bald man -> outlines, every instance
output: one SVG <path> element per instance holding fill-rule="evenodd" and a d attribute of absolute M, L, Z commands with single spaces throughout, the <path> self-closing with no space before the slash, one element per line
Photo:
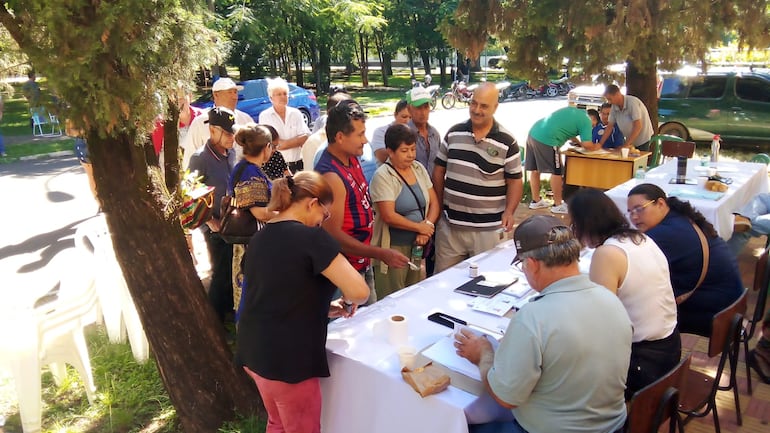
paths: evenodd
<path fill-rule="evenodd" d="M 439 272 L 475 255 L 492 248 L 503 238 L 501 231 L 508 232 L 512 230 L 514 222 L 514 213 L 523 193 L 523 175 L 518 144 L 512 134 L 500 125 L 494 118 L 498 103 L 498 92 L 493 83 L 483 83 L 474 91 L 469 108 L 470 120 L 451 127 L 439 148 L 432 176 L 439 203 L 442 203 L 443 214 L 436 229 L 436 253 L 435 272 Z"/>

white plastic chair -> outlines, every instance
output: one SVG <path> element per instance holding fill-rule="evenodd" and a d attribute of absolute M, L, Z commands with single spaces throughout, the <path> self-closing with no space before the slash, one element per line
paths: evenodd
<path fill-rule="evenodd" d="M 94 403 L 95 388 L 83 327 L 96 322 L 97 310 L 97 298 L 94 286 L 91 258 L 73 249 L 69 249 L 57 254 L 50 264 L 62 276 L 60 288 L 52 300 L 36 307 L 31 301 L 26 305 L 4 304 L 0 309 L 0 367 L 6 367 L 12 373 L 18 398 L 22 428 L 25 433 L 33 433 L 41 430 L 41 366 L 49 365 L 58 385 L 67 373 L 63 363 L 71 364 L 81 376 L 89 402 Z"/>
<path fill-rule="evenodd" d="M 110 341 L 115 342 L 124 342 L 127 335 L 135 360 L 139 362 L 145 362 L 149 357 L 149 345 L 132 297 L 127 287 L 122 271 L 115 255 L 114 248 L 104 215 L 100 214 L 80 224 L 76 232 L 75 238 L 76 246 L 85 251 L 90 251 L 94 256 L 97 270 L 96 279 L 96 291 L 99 297 L 99 301 L 104 322 Z"/>

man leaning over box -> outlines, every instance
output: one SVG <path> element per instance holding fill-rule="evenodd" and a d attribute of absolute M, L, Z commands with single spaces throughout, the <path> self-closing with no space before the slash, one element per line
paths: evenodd
<path fill-rule="evenodd" d="M 478 366 L 486 389 L 499 404 L 511 409 L 515 419 L 511 421 L 471 426 L 471 432 L 560 433 L 582 432 L 611 433 L 622 429 L 626 416 L 624 393 L 631 348 L 632 325 L 620 300 L 607 289 L 592 282 L 577 269 L 581 244 L 556 216 L 536 215 L 522 222 L 514 232 L 517 255 L 513 263 L 523 271 L 530 286 L 540 294 L 514 315 L 496 352 L 488 340 L 464 329 L 455 335 L 457 353 Z"/>

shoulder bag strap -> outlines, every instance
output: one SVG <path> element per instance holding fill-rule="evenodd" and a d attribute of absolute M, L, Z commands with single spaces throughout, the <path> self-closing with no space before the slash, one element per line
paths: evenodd
<path fill-rule="evenodd" d="M 247 166 L 251 164 L 250 162 L 246 162 L 241 164 L 236 171 L 233 177 L 232 189 L 227 193 L 232 197 L 231 201 L 233 206 L 237 208 L 237 201 L 235 195 L 234 190 L 240 180 L 241 177 Z"/>
<path fill-rule="evenodd" d="M 705 236 L 701 229 L 692 221 L 690 221 L 698 236 L 701 244 L 703 260 L 701 272 L 699 279 L 693 289 L 676 297 L 676 303 L 680 304 L 687 300 L 704 281 L 708 269 L 709 255 L 709 247 Z"/>
<path fill-rule="evenodd" d="M 416 194 L 412 188 L 401 174 L 394 168 L 390 162 L 385 163 L 393 169 L 393 170 L 407 187 L 412 194 L 421 213 L 423 220 L 427 219 L 426 218 L 425 212 L 424 208 L 420 204 L 419 200 Z"/>

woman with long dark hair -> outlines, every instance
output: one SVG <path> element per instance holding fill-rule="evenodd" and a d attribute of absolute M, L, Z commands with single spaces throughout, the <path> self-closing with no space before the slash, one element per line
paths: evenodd
<path fill-rule="evenodd" d="M 237 336 L 236 360 L 256 383 L 268 413 L 267 432 L 320 432 L 321 399 L 320 378 L 330 376 L 325 350 L 328 318 L 353 315 L 356 305 L 367 301 L 370 291 L 365 281 L 340 252 L 340 245 L 320 225 L 330 216 L 329 207 L 333 200 L 332 189 L 319 173 L 303 170 L 295 176 L 278 179 L 273 184 L 272 195 L 268 209 L 279 213 L 264 228 L 253 236 L 245 258 L 244 297 Z M 342 291 L 342 298 L 331 301 L 336 287 Z"/>
<path fill-rule="evenodd" d="M 611 199 L 602 192 L 594 189 L 586 189 L 578 192 L 571 199 L 568 207 L 575 236 L 586 246 L 595 248 L 589 274 L 591 280 L 604 286 L 617 295 L 625 307 L 634 328 L 626 394 L 627 400 L 635 392 L 661 377 L 678 363 L 681 355 L 681 342 L 676 319 L 676 305 L 665 256 L 655 243 L 644 234 L 632 228 Z"/>
<path fill-rule="evenodd" d="M 720 238 L 711 223 L 687 202 L 674 197 L 668 197 L 660 187 L 652 184 L 639 184 L 629 191 L 627 203 L 631 222 L 640 230 L 652 238 L 664 253 L 668 262 L 674 293 L 678 300 L 678 318 L 680 331 L 710 337 L 712 319 L 715 314 L 731 304 L 742 294 L 744 289 L 735 257 L 731 253 L 725 241 Z M 698 231 L 702 232 L 708 258 L 704 276 L 704 249 Z M 682 299 L 690 293 L 689 297 Z"/>

